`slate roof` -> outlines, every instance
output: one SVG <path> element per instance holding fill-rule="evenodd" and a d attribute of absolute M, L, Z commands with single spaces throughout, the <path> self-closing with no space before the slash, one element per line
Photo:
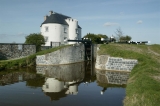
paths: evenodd
<path fill-rule="evenodd" d="M 44 24 L 51 23 L 56 23 L 65 25 L 69 25 L 68 24 L 65 20 L 65 19 L 70 18 L 72 17 L 67 16 L 57 13 L 54 12 L 54 13 L 47 17 L 47 19 L 42 23 L 40 27 Z M 82 28 L 79 26 L 78 24 L 78 28 Z"/>

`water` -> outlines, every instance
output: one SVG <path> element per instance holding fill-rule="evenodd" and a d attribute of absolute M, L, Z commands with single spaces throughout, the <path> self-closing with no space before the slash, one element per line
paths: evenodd
<path fill-rule="evenodd" d="M 37 66 L 36 69 L 28 69 L 14 70 L 16 71 L 10 70 L 3 72 L 2 70 L 0 73 L 0 106 L 54 106 L 52 105 L 61 106 L 123 106 L 123 100 L 125 96 L 125 92 L 126 82 L 128 78 L 129 73 L 115 72 L 96 70 L 92 67 L 95 67 L 88 62 L 86 63 L 79 63 L 67 65 L 55 66 Z"/>

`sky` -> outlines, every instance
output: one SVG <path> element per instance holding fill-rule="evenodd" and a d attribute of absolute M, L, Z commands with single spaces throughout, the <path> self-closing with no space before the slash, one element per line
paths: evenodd
<path fill-rule="evenodd" d="M 89 33 L 100 34 L 104 34 L 108 36 L 108 37 L 117 35 L 115 33 L 118 28 L 121 28 L 122 32 L 123 32 L 124 36 L 127 35 L 131 36 L 133 41 L 151 41 L 151 44 L 160 44 L 160 0 L 0 0 L 0 43 L 25 43 L 25 36 L 26 36 L 32 33 L 40 33 L 40 25 L 44 20 L 44 15 L 49 15 L 49 11 L 52 10 L 55 12 L 63 14 L 71 17 L 78 20 L 78 24 L 82 27 L 82 37 Z"/>

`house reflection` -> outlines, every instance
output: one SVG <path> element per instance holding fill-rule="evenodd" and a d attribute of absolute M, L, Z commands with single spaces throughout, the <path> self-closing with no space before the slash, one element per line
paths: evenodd
<path fill-rule="evenodd" d="M 102 91 L 101 89 L 101 94 L 102 94 L 106 91 L 108 87 L 120 87 L 125 88 L 127 83 L 127 81 L 129 78 L 129 74 L 130 74 L 129 72 L 115 71 L 101 70 L 96 70 L 96 74 L 97 82 L 99 86 L 103 87 Z"/>
<path fill-rule="evenodd" d="M 77 63 L 75 64 L 64 65 L 52 66 L 38 66 L 36 67 L 38 75 L 39 74 L 43 74 L 45 77 L 45 82 L 43 86 L 42 87 L 43 92 L 51 98 L 51 100 L 58 100 L 63 97 L 66 97 L 68 94 L 73 95 L 77 95 L 78 93 L 78 85 L 84 80 L 85 74 L 85 64 L 83 63 Z"/>
<path fill-rule="evenodd" d="M 64 90 L 66 90 L 65 94 L 69 94 L 76 95 L 78 92 L 78 84 L 77 83 L 79 82 L 75 81 L 69 82 L 61 81 L 57 80 L 59 79 L 51 78 L 47 78 L 44 85 L 43 84 L 42 90 L 45 92 L 49 92 L 47 93 L 52 92 L 56 92 L 54 93 L 59 92 L 60 92 Z"/>
<path fill-rule="evenodd" d="M 59 100 L 59 99 L 67 96 L 68 94 L 73 95 L 77 95 L 78 91 L 78 85 L 76 81 L 74 82 L 75 81 L 71 82 L 59 81 L 58 79 L 52 78 L 46 78 L 45 84 L 42 86 L 42 89 L 45 94 L 50 97 L 51 100 Z"/>

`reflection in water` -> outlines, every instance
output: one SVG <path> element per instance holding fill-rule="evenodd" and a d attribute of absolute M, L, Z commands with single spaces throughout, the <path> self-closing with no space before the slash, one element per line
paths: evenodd
<path fill-rule="evenodd" d="M 76 83 L 78 82 L 72 81 L 73 82 L 68 82 L 60 81 L 54 78 L 47 78 L 46 82 L 45 83 L 42 88 L 44 92 L 60 92 L 65 89 L 67 89 L 66 94 L 75 94 L 75 96 L 78 92 L 78 88 Z"/>
<path fill-rule="evenodd" d="M 78 92 L 78 84 L 75 83 L 77 82 L 70 82 L 60 81 L 54 78 L 47 78 L 46 82 L 45 83 L 42 88 L 43 92 L 47 93 L 45 94 L 49 96 L 50 96 L 51 100 L 58 100 L 63 97 L 67 96 L 67 94 L 76 95 Z"/>
<path fill-rule="evenodd" d="M 64 65 L 54 66 L 38 66 L 36 67 L 38 75 L 39 74 L 41 74 L 45 76 L 45 82 L 42 87 L 43 92 L 51 98 L 51 100 L 58 100 L 63 97 L 66 97 L 68 94 L 73 95 L 77 95 L 78 93 L 78 88 L 79 84 L 83 82 L 83 83 L 88 85 L 89 84 L 93 82 L 97 79 L 97 84 L 102 87 L 101 94 L 102 94 L 106 91 L 108 87 L 121 87 L 125 88 L 129 75 L 129 73 L 127 72 L 114 71 L 96 70 L 96 77 L 95 74 L 94 69 L 92 64 L 90 63 L 77 63 L 75 64 Z"/>
<path fill-rule="evenodd" d="M 38 66 L 36 67 L 38 75 L 39 74 L 43 74 L 45 77 L 50 78 L 54 78 L 64 81 L 69 82 L 82 80 L 84 77 L 84 70 L 85 68 L 84 63 L 78 63 L 74 64 L 65 65 L 49 66 Z"/>
<path fill-rule="evenodd" d="M 102 70 L 96 70 L 96 74 L 98 85 L 103 87 L 103 90 L 101 90 L 101 94 L 103 94 L 107 88 L 108 87 L 116 86 L 121 87 L 125 87 L 127 83 L 127 81 L 129 78 L 129 72 L 112 71 Z"/>
<path fill-rule="evenodd" d="M 93 105 L 100 106 L 104 105 L 115 106 L 122 106 L 123 104 L 122 102 L 124 98 L 125 94 L 125 87 L 129 73 L 114 72 L 108 71 L 95 70 L 93 65 L 89 62 L 84 62 L 86 63 L 79 63 L 66 65 L 54 66 L 38 66 L 36 67 L 36 71 L 34 70 L 28 71 L 30 70 L 9 71 L 0 72 L 0 83 L 1 85 L 5 85 L 7 86 L 0 86 L 1 95 L 0 100 L 0 104 L 4 106 L 10 106 L 16 105 L 14 106 L 20 105 L 27 106 L 34 105 L 41 106 L 39 105 L 45 106 L 62 105 L 66 106 L 71 105 L 81 105 L 79 106 L 86 105 Z M 49 102 L 44 95 L 44 93 L 48 97 L 53 101 L 54 99 L 54 102 Z M 11 84 L 10 86 L 6 85 L 6 84 Z M 99 96 L 100 93 L 104 95 Z M 77 95 L 75 96 L 70 96 L 72 95 Z M 18 83 L 14 83 L 16 82 L 20 82 Z"/>
<path fill-rule="evenodd" d="M 129 73 L 125 72 L 111 72 L 107 71 L 106 74 L 107 80 L 108 78 L 108 83 L 113 84 L 119 84 L 117 85 L 127 84 L 127 80 L 129 79 Z"/>
<path fill-rule="evenodd" d="M 64 97 L 68 94 L 73 95 L 77 95 L 78 93 L 78 84 L 83 81 L 83 80 L 85 76 L 85 68 L 84 63 L 77 63 L 75 64 L 64 65 L 54 66 L 38 66 L 36 67 L 37 71 L 37 73 L 42 74 L 46 77 L 44 85 L 43 84 L 42 89 L 46 94 L 46 95 L 50 96 L 51 100 L 58 100 L 63 97 Z"/>
<path fill-rule="evenodd" d="M 4 72 L 1 76 L 0 74 L 0 85 L 5 85 L 12 84 L 18 82 L 25 81 L 31 79 L 35 79 L 36 78 L 36 74 L 22 71 L 18 72 L 19 71 L 15 72 L 14 71 L 9 73 L 8 72 Z"/>

